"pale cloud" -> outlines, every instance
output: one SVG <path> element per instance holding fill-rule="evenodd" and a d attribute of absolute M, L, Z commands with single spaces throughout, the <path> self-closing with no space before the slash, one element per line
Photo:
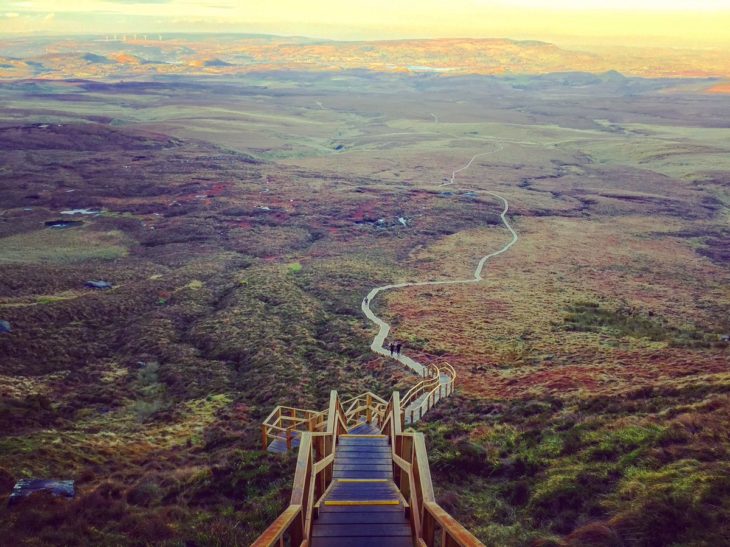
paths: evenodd
<path fill-rule="evenodd" d="M 3 15 L 7 18 L 16 18 L 20 16 L 20 14 L 16 12 L 8 12 Z"/>
<path fill-rule="evenodd" d="M 583 11 L 590 10 L 613 11 L 723 11 L 730 10 L 730 0 L 548 0 L 472 0 L 473 5 L 485 7 L 517 7 L 551 11 L 560 10 Z"/>
<path fill-rule="evenodd" d="M 130 5 L 134 4 L 138 4 L 142 5 L 147 4 L 165 4 L 170 3 L 174 0 L 102 0 L 103 3 L 126 4 Z"/>
<path fill-rule="evenodd" d="M 0 0 L 4 8 L 20 17 L 1 16 L 0 32 L 97 32 L 186 32 L 190 31 L 261 32 L 275 34 L 292 34 L 344 39 L 419 37 L 502 37 L 578 43 L 585 39 L 623 43 L 625 38 L 646 44 L 659 40 L 669 44 L 676 39 L 678 45 L 730 44 L 730 0 L 291 0 L 32 0 Z"/>

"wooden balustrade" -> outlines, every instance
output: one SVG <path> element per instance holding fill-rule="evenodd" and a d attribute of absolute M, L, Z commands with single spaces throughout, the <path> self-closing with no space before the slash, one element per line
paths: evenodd
<path fill-rule="evenodd" d="M 452 394 L 456 377 L 453 367 L 444 363 L 440 368 L 433 366 L 428 369 L 426 378 L 408 391 L 402 400 L 397 390 L 387 402 L 376 395 L 368 392 L 341 402 L 336 391 L 331 392 L 327 410 L 320 412 L 278 406 L 262 424 L 262 441 L 265 449 L 272 438 L 285 439 L 290 449 L 294 432 L 299 432 L 300 442 L 293 487 L 289 506 L 254 543 L 255 547 L 286 546 L 309 547 L 311 540 L 311 531 L 318 504 L 331 484 L 338 437 L 363 421 L 379 425 L 382 433 L 388 437 L 391 448 L 394 482 L 408 504 L 408 515 L 415 545 L 430 547 L 483 546 L 476 538 L 436 503 L 433 489 L 423 433 L 403 430 L 406 424 L 405 408 L 409 405 L 410 424 L 415 422 L 439 400 Z"/>
<path fill-rule="evenodd" d="M 252 545 L 256 547 L 271 547 L 277 544 L 281 547 L 285 545 L 298 546 L 309 542 L 316 503 L 324 494 L 332 481 L 335 451 L 339 435 L 347 433 L 347 419 L 336 391 L 333 390 L 330 395 L 325 432 L 302 432 L 289 506 Z"/>
<path fill-rule="evenodd" d="M 410 431 L 403 432 L 404 423 L 399 393 L 395 391 L 388 404 L 382 430 L 390 439 L 393 463 L 394 481 L 410 507 L 409 516 L 414 537 L 414 543 L 430 547 L 436 545 L 443 547 L 459 546 L 463 547 L 482 546 L 484 545 L 436 503 L 433 488 L 424 437 L 422 433 Z M 423 401 L 431 406 L 441 397 L 451 395 L 456 374 L 452 367 L 448 364 L 446 370 L 450 377 L 449 382 L 439 384 Z"/>

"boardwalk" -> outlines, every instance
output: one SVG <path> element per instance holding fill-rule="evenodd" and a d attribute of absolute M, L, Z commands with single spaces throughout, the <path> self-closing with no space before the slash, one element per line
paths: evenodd
<path fill-rule="evenodd" d="M 410 525 L 405 512 L 405 501 L 394 482 L 390 447 L 386 435 L 365 433 L 369 431 L 380 431 L 376 428 L 363 426 L 356 429 L 359 433 L 341 436 L 334 463 L 334 476 L 332 485 L 325 496 L 312 529 L 312 546 L 325 547 L 345 545 L 355 547 L 373 546 L 386 547 L 408 547 L 412 545 Z"/>

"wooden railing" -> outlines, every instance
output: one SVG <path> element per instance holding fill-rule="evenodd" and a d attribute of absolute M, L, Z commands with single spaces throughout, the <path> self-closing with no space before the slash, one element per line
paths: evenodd
<path fill-rule="evenodd" d="M 447 363 L 443 363 L 439 368 L 432 364 L 429 370 L 429 377 L 412 388 L 406 394 L 401 404 L 404 414 L 404 424 L 412 424 L 418 421 L 441 399 L 449 396 L 453 393 L 456 377 L 456 373 L 452 366 Z"/>
<path fill-rule="evenodd" d="M 315 507 L 328 489 L 332 481 L 335 452 L 338 436 L 347 432 L 347 420 L 346 415 L 336 391 L 331 391 L 325 430 L 321 432 L 302 431 L 290 503 L 283 513 L 275 520 L 252 545 L 256 547 L 287 546 L 301 546 L 310 544 L 311 533 Z"/>
<path fill-rule="evenodd" d="M 424 380 L 422 380 L 409 389 L 401 399 L 401 404 L 402 408 L 406 408 L 424 393 L 429 391 L 439 384 L 439 377 L 440 371 L 438 366 L 432 364 L 427 367 L 424 374 Z"/>
<path fill-rule="evenodd" d="M 261 439 L 263 449 L 267 449 L 271 442 L 278 439 L 284 442 L 287 450 L 292 450 L 295 439 L 303 432 L 319 432 L 324 431 L 328 416 L 328 409 L 319 411 L 283 406 L 277 406 L 261 424 Z M 426 373 L 426 377 L 408 390 L 403 398 L 401 407 L 406 415 L 403 423 L 412 424 L 421 419 L 426 412 L 441 399 L 452 394 L 456 375 L 452 366 L 447 363 L 440 366 L 430 365 Z M 386 413 L 387 402 L 375 394 L 367 392 L 340 402 L 345 411 L 346 422 L 350 428 L 360 421 L 382 426 Z M 415 404 L 421 396 L 421 401 Z"/>
<path fill-rule="evenodd" d="M 348 426 L 352 427 L 358 423 L 363 422 L 372 423 L 378 425 L 382 423 L 387 405 L 387 401 L 376 395 L 370 392 L 362 394 L 344 401 L 342 404 L 346 415 Z"/>
<path fill-rule="evenodd" d="M 265 450 L 273 440 L 279 439 L 285 442 L 287 450 L 291 450 L 293 441 L 298 433 L 297 432 L 307 431 L 311 432 L 324 430 L 327 416 L 327 410 L 319 412 L 311 410 L 282 406 L 277 406 L 264 421 L 261 426 L 261 435 L 263 447 Z"/>
<path fill-rule="evenodd" d="M 403 432 L 404 423 L 402 416 L 399 392 L 394 392 L 388 407 L 382 430 L 390 439 L 393 463 L 394 480 L 404 498 L 410 506 L 409 516 L 415 544 L 430 547 L 436 545 L 443 547 L 460 546 L 464 547 L 483 546 L 481 542 L 437 504 L 435 499 L 423 434 L 418 432 Z"/>
<path fill-rule="evenodd" d="M 294 547 L 309 547 L 313 521 L 318 507 L 331 484 L 338 437 L 354 426 L 364 422 L 379 425 L 382 433 L 388 437 L 393 461 L 394 481 L 407 503 L 414 545 L 430 547 L 483 546 L 476 538 L 436 503 L 423 433 L 403 430 L 406 424 L 406 405 L 402 404 L 399 392 L 395 391 L 389 402 L 369 392 L 341 401 L 336 391 L 331 391 L 328 409 L 320 412 L 278 406 L 262 424 L 262 441 L 266 450 L 271 439 L 284 439 L 290 449 L 294 434 L 299 435 L 300 443 L 290 504 L 254 543 L 255 547 L 289 546 Z M 430 366 L 426 378 L 408 391 L 402 400 L 408 404 L 409 423 L 413 423 L 442 398 L 452 394 L 456 377 L 454 369 L 447 363 L 440 367 Z"/>

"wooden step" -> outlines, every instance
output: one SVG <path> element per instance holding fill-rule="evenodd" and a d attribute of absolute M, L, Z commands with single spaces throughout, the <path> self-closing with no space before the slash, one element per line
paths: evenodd
<path fill-rule="evenodd" d="M 404 507 L 388 505 L 389 506 L 322 506 L 320 509 L 319 514 L 346 512 L 349 513 L 391 513 L 404 514 Z"/>
<path fill-rule="evenodd" d="M 364 446 L 381 447 L 390 448 L 390 446 L 387 439 L 371 438 L 358 439 L 356 438 L 339 438 L 338 441 L 337 446 Z"/>
<path fill-rule="evenodd" d="M 365 445 L 343 444 L 337 446 L 336 450 L 336 454 L 342 452 L 353 452 L 366 453 L 391 455 L 391 450 L 390 446 L 386 445 L 371 445 L 369 446 Z"/>
<path fill-rule="evenodd" d="M 360 537 L 374 538 L 375 537 L 411 537 L 411 532 L 407 522 L 403 521 L 400 523 L 378 523 L 356 524 L 328 524 L 313 526 L 312 538 L 326 537 L 337 537 L 341 538 Z"/>
<path fill-rule="evenodd" d="M 352 488 L 348 489 L 338 489 L 330 493 L 325 501 L 353 500 L 351 501 L 361 500 L 384 501 L 382 500 L 399 501 L 396 492 L 387 485 L 386 486 L 377 488 L 361 489 Z"/>
<path fill-rule="evenodd" d="M 364 537 L 347 537 L 344 543 L 342 537 L 317 537 L 312 543 L 312 547 L 413 547 L 413 545 L 411 537 L 395 536 L 397 537 L 378 537 L 374 538 Z"/>
<path fill-rule="evenodd" d="M 354 460 L 350 462 L 340 461 L 335 460 L 334 465 L 335 470 L 357 469 L 370 470 L 392 470 L 392 464 L 387 461 L 369 461 L 371 460 L 360 461 Z"/>
<path fill-rule="evenodd" d="M 403 522 L 405 518 L 403 510 L 391 511 L 374 511 L 368 512 L 355 510 L 356 511 L 325 512 L 321 512 L 315 523 L 316 525 L 327 524 L 356 524 L 379 523 L 391 523 L 395 524 Z M 390 506 L 367 506 L 377 508 L 388 507 Z M 350 507 L 354 509 L 358 507 Z"/>
<path fill-rule="evenodd" d="M 337 483 L 378 483 L 382 482 L 385 483 L 390 482 L 386 479 L 337 479 Z"/>
<path fill-rule="evenodd" d="M 392 471 L 375 471 L 352 470 L 348 471 L 334 471 L 334 478 L 377 478 L 392 479 Z"/>
<path fill-rule="evenodd" d="M 349 500 L 344 499 L 340 500 L 325 500 L 323 505 L 328 506 L 400 506 L 400 501 L 396 499 L 397 500 L 382 499 L 384 500 L 370 500 L 366 499 L 358 500 Z"/>

